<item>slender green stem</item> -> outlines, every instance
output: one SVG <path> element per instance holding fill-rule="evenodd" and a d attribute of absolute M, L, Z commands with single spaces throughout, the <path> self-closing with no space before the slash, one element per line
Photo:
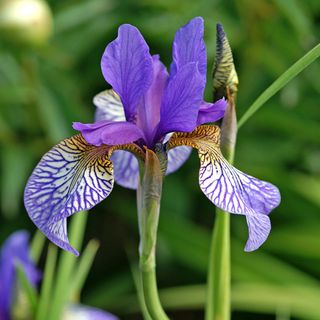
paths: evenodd
<path fill-rule="evenodd" d="M 167 320 L 169 319 L 165 313 L 161 305 L 158 293 L 157 285 L 156 280 L 156 275 L 155 268 L 153 268 L 147 271 L 141 271 L 142 282 L 144 295 L 145 303 L 152 319 L 157 320 Z"/>
<path fill-rule="evenodd" d="M 295 63 L 288 69 L 276 80 L 259 96 L 247 110 L 241 118 L 238 123 L 238 128 L 242 127 L 245 122 L 256 112 L 260 109 L 263 104 L 267 101 L 287 84 L 291 80 L 295 77 L 307 67 L 315 60 L 320 56 L 320 44 L 318 44 Z"/>
<path fill-rule="evenodd" d="M 155 153 L 147 149 L 142 182 L 137 191 L 137 198 L 140 236 L 140 259 L 139 264 L 144 300 L 148 313 L 153 320 L 167 320 L 169 319 L 162 308 L 158 293 L 155 268 L 156 266 L 156 260 L 155 255 L 158 224 L 160 209 L 160 205 L 163 177 L 160 164 L 159 159 Z"/>
<path fill-rule="evenodd" d="M 32 259 L 35 264 L 37 264 L 40 258 L 45 242 L 45 237 L 42 233 L 41 231 L 37 230 L 31 242 L 30 249 L 30 254 Z"/>
<path fill-rule="evenodd" d="M 209 260 L 208 285 L 207 290 L 207 305 L 205 319 L 208 320 L 230 320 L 230 312 L 231 307 L 230 300 L 230 243 L 230 215 L 222 210 L 218 209 L 216 211 L 216 215 L 214 231 L 212 234 L 211 248 Z"/>
<path fill-rule="evenodd" d="M 57 273 L 57 277 L 51 303 L 52 308 L 51 308 L 49 313 L 48 320 L 57 320 L 61 319 L 61 316 L 66 303 L 67 303 L 70 298 L 69 296 L 70 290 L 69 290 L 71 278 L 76 258 L 74 255 L 69 252 L 63 251 L 59 259 L 59 264 Z M 73 217 L 69 234 L 70 234 L 70 243 L 76 248 L 80 248 L 82 243 L 87 217 L 86 212 L 79 212 Z"/>
<path fill-rule="evenodd" d="M 47 314 L 50 302 L 50 298 L 51 294 L 55 271 L 57 255 L 57 247 L 52 244 L 49 244 L 44 273 L 42 285 L 41 289 L 41 293 L 40 295 L 35 319 L 40 320 L 45 319 Z"/>
<path fill-rule="evenodd" d="M 231 317 L 231 282 L 230 243 L 230 217 L 229 213 L 217 208 L 214 228 L 212 234 L 209 257 L 207 285 L 207 298 L 205 320 L 229 320 Z M 234 99 L 230 94 L 228 97 L 228 106 L 221 127 L 221 149 L 228 162 L 233 163 L 237 132 L 237 123 Z"/>

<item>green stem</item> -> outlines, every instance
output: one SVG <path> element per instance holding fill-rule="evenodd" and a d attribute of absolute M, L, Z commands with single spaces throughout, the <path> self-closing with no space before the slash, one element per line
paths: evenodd
<path fill-rule="evenodd" d="M 50 303 L 51 308 L 48 315 L 48 320 L 57 320 L 61 319 L 66 303 L 68 303 L 70 299 L 69 292 L 70 294 L 70 282 L 72 279 L 74 272 L 74 266 L 77 258 L 69 252 L 63 250 L 59 259 L 59 263 L 57 273 L 57 277 L 55 281 L 55 285 Z M 78 213 L 73 217 L 69 234 L 70 238 L 70 242 L 76 249 L 80 249 L 84 235 L 85 228 L 87 219 L 87 213 L 84 211 Z"/>
<path fill-rule="evenodd" d="M 229 320 L 231 307 L 230 300 L 230 243 L 230 215 L 222 210 L 218 209 L 216 211 L 215 227 L 212 236 L 211 247 L 209 261 L 207 296 L 207 305 L 205 319 L 208 320 Z"/>
<path fill-rule="evenodd" d="M 144 173 L 142 181 L 137 191 L 137 197 L 140 238 L 140 259 L 139 264 L 144 300 L 148 313 L 153 320 L 167 320 L 169 319 L 162 308 L 158 293 L 155 268 L 156 268 L 156 256 L 155 258 L 158 221 L 159 221 L 160 205 L 163 177 L 159 160 L 156 154 L 150 150 L 146 149 L 146 158 L 144 168 Z"/>
<path fill-rule="evenodd" d="M 207 320 L 230 320 L 231 316 L 231 290 L 230 237 L 230 217 L 229 213 L 217 208 L 214 228 L 212 234 L 212 238 L 210 248 L 207 284 L 207 298 L 205 318 Z M 221 149 L 223 154 L 230 163 L 233 163 L 237 132 L 237 125 L 236 112 L 234 98 L 230 95 L 228 98 L 228 106 L 221 127 Z"/>
<path fill-rule="evenodd" d="M 155 268 L 151 268 L 153 269 L 146 271 L 141 270 L 141 274 L 144 296 L 145 304 L 146 304 L 148 311 L 150 315 L 153 320 L 167 320 L 169 319 L 165 313 L 161 305 L 158 293 L 157 285 L 156 280 L 156 275 Z"/>

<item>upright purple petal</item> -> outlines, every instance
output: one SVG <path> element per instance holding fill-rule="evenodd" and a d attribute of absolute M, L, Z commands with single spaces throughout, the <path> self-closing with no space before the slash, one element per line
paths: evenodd
<path fill-rule="evenodd" d="M 207 61 L 205 44 L 203 39 L 204 29 L 204 23 L 202 17 L 196 17 L 187 24 L 178 30 L 175 36 L 173 44 L 173 61 L 171 65 L 170 74 L 171 77 L 175 75 L 182 67 L 191 62 L 197 63 L 198 69 L 201 75 L 205 78 L 207 69 Z"/>
<path fill-rule="evenodd" d="M 85 124 L 77 122 L 73 123 L 73 129 L 80 131 L 83 136 L 88 143 L 95 146 L 108 145 L 114 145 L 131 143 L 140 139 L 145 139 L 143 132 L 134 123 L 126 122 L 101 121 L 91 124 Z"/>
<path fill-rule="evenodd" d="M 107 312 L 100 309 L 90 307 L 82 305 L 70 305 L 65 311 L 64 315 L 62 320 L 117 320 L 119 319 L 115 316 Z"/>
<path fill-rule="evenodd" d="M 196 63 L 190 63 L 185 66 L 169 81 L 165 91 L 161 107 L 160 116 L 160 121 L 157 134 L 157 138 L 159 138 L 170 132 L 187 132 L 191 131 L 196 127 L 199 107 L 202 102 L 205 84 L 202 77 L 199 72 Z"/>
<path fill-rule="evenodd" d="M 107 156 L 107 148 L 104 146 L 98 148 L 88 144 L 80 134 L 63 141 L 54 147 L 47 153 L 43 157 L 31 175 L 25 188 L 24 201 L 26 209 L 31 219 L 40 230 L 53 242 L 60 247 L 77 255 L 77 251 L 69 244 L 67 233 L 67 227 L 66 218 L 77 212 L 90 209 L 109 195 L 113 187 L 113 170 L 112 163 Z"/>
<path fill-rule="evenodd" d="M 139 180 L 139 166 L 137 158 L 131 153 L 126 151 L 121 150 L 117 150 L 112 153 L 111 159 L 113 163 L 114 169 L 114 176 L 116 183 L 126 188 L 133 189 L 137 189 Z"/>
<path fill-rule="evenodd" d="M 127 121 L 134 121 L 136 114 L 136 109 L 142 98 L 150 86 L 152 81 L 153 75 L 152 59 L 149 50 L 148 46 L 137 28 L 127 24 L 124 24 L 118 28 L 118 37 L 107 46 L 103 55 L 101 63 L 102 72 L 107 82 L 112 86 L 114 90 L 120 97 L 123 104 Z"/>
<path fill-rule="evenodd" d="M 225 99 L 221 99 L 213 103 L 211 103 L 203 102 L 200 106 L 197 122 L 197 125 L 199 125 L 210 122 L 214 122 L 224 117 L 225 112 L 227 107 L 227 102 Z"/>
<path fill-rule="evenodd" d="M 31 260 L 29 254 L 28 240 L 30 235 L 25 231 L 17 231 L 8 237 L 3 245 L 0 254 L 0 320 L 10 320 L 10 312 L 16 280 L 16 264 L 19 263 L 22 267 L 31 285 L 36 285 L 40 278 L 40 274 Z"/>
<path fill-rule="evenodd" d="M 93 102 L 96 107 L 95 118 L 95 123 L 103 120 L 112 121 L 124 121 L 126 120 L 123 106 L 119 96 L 111 89 L 99 93 L 94 97 Z"/>
<path fill-rule="evenodd" d="M 143 103 L 138 106 L 137 119 L 137 125 L 144 131 L 148 144 L 152 146 L 153 135 L 155 134 L 155 130 L 160 120 L 160 111 L 161 103 L 163 95 L 167 82 L 168 78 L 168 74 L 166 68 L 160 60 L 158 55 L 153 55 L 153 78 L 152 83 L 145 95 Z"/>

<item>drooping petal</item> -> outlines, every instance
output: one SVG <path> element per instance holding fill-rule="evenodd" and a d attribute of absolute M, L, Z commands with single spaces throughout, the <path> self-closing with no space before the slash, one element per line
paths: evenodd
<path fill-rule="evenodd" d="M 170 174 L 174 172 L 180 168 L 187 160 L 192 152 L 192 148 L 185 146 L 181 146 L 175 148 L 168 151 L 168 161 L 166 174 Z"/>
<path fill-rule="evenodd" d="M 139 104 L 138 108 L 137 117 L 137 125 L 142 128 L 146 136 L 147 141 L 150 146 L 153 141 L 153 135 L 155 134 L 155 130 L 160 120 L 160 111 L 161 103 L 163 95 L 167 82 L 168 78 L 168 74 L 166 68 L 159 59 L 159 55 L 155 55 L 152 57 L 153 61 L 153 78 L 152 83 L 149 89 L 146 93 L 143 102 Z"/>
<path fill-rule="evenodd" d="M 91 124 L 85 124 L 78 122 L 73 122 L 73 129 L 80 131 L 83 136 L 88 143 L 95 146 L 108 145 L 114 145 L 131 143 L 140 139 L 145 139 L 143 132 L 133 123 L 121 121 L 116 122 L 110 121 L 101 121 Z"/>
<path fill-rule="evenodd" d="M 223 118 L 227 107 L 227 102 L 225 99 L 221 99 L 213 103 L 211 103 L 203 102 L 200 106 L 197 122 L 197 125 L 199 125 L 210 122 L 214 122 Z"/>
<path fill-rule="evenodd" d="M 190 63 L 182 68 L 168 83 L 164 94 L 160 114 L 160 121 L 156 137 L 159 138 L 170 132 L 188 132 L 193 130 L 196 126 L 199 107 L 202 102 L 205 83 L 202 78 L 195 63 Z"/>
<path fill-rule="evenodd" d="M 66 218 L 74 213 L 91 208 L 104 199 L 109 195 L 113 187 L 113 169 L 112 164 L 107 155 L 107 147 L 103 146 L 98 148 L 88 144 L 81 135 L 76 135 L 61 142 L 44 155 L 30 177 L 25 190 L 24 200 L 26 209 L 31 219 L 40 230 L 53 242 L 60 247 L 77 255 L 77 251 L 69 244 L 67 232 Z"/>
<path fill-rule="evenodd" d="M 102 72 L 107 82 L 112 86 L 114 90 L 120 97 L 123 104 L 127 121 L 134 121 L 136 114 L 136 109 L 142 98 L 150 86 L 152 81 L 153 75 L 152 59 L 149 50 L 148 46 L 137 28 L 128 24 L 124 24 L 118 28 L 118 37 L 107 46 L 103 55 L 101 63 Z"/>
<path fill-rule="evenodd" d="M 206 77 L 207 65 L 207 61 L 205 44 L 203 39 L 204 29 L 204 23 L 202 17 L 196 17 L 187 24 L 178 30 L 175 36 L 173 44 L 173 60 L 170 71 L 170 76 L 173 77 L 182 67 L 191 62 L 197 63 L 198 69 L 202 76 Z"/>
<path fill-rule="evenodd" d="M 139 166 L 137 158 L 131 153 L 126 151 L 121 150 L 117 150 L 112 154 L 111 159 L 113 163 L 114 169 L 114 176 L 116 183 L 126 188 L 133 189 L 137 189 L 138 185 L 139 177 Z"/>
<path fill-rule="evenodd" d="M 62 320 L 116 320 L 119 319 L 115 316 L 105 311 L 99 309 L 86 306 L 82 305 L 71 305 L 66 308 L 66 309 L 64 313 L 63 318 Z"/>
<path fill-rule="evenodd" d="M 247 215 L 246 218 L 248 226 L 249 233 L 249 237 L 245 247 L 245 251 L 250 252 L 255 250 L 259 248 L 266 240 L 271 230 L 271 225 L 269 217 L 266 215 L 262 215 L 256 214 L 258 215 Z"/>
<path fill-rule="evenodd" d="M 10 235 L 3 244 L 0 254 L 0 319 L 5 320 L 10 320 L 10 311 L 13 297 L 13 293 L 16 283 L 16 264 L 18 263 L 23 269 L 29 282 L 34 287 L 40 279 L 40 272 L 36 268 L 29 255 L 29 248 L 28 244 L 29 236 L 26 231 L 17 231 Z"/>
<path fill-rule="evenodd" d="M 238 170 L 229 164 L 223 157 L 219 149 L 220 131 L 218 126 L 203 125 L 196 128 L 196 130 L 189 134 L 181 133 L 175 133 L 169 141 L 169 148 L 174 146 L 185 145 L 191 146 L 198 149 L 200 161 L 199 183 L 201 189 L 204 193 L 215 205 L 224 210 L 233 213 L 256 217 L 254 220 L 248 220 L 250 223 L 250 235 L 248 248 L 254 247 L 252 243 L 261 245 L 261 240 L 265 240 L 269 230 L 268 220 L 260 216 L 268 214 L 280 204 L 280 194 L 278 189 L 271 184 L 248 175 Z"/>
<path fill-rule="evenodd" d="M 104 121 L 102 120 L 111 121 L 124 121 L 126 120 L 125 116 L 124 109 L 119 96 L 111 89 L 101 92 L 94 97 L 93 102 L 96 107 L 95 118 L 95 122 Z"/>

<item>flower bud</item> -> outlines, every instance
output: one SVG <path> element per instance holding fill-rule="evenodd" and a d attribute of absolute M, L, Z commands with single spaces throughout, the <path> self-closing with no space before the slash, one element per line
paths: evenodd
<path fill-rule="evenodd" d="M 40 45 L 46 43 L 52 32 L 52 15 L 49 6 L 43 0 L 4 0 L 0 2 L 0 31 L 1 37 L 6 39 L 6 40 L 14 43 L 36 45 Z"/>

